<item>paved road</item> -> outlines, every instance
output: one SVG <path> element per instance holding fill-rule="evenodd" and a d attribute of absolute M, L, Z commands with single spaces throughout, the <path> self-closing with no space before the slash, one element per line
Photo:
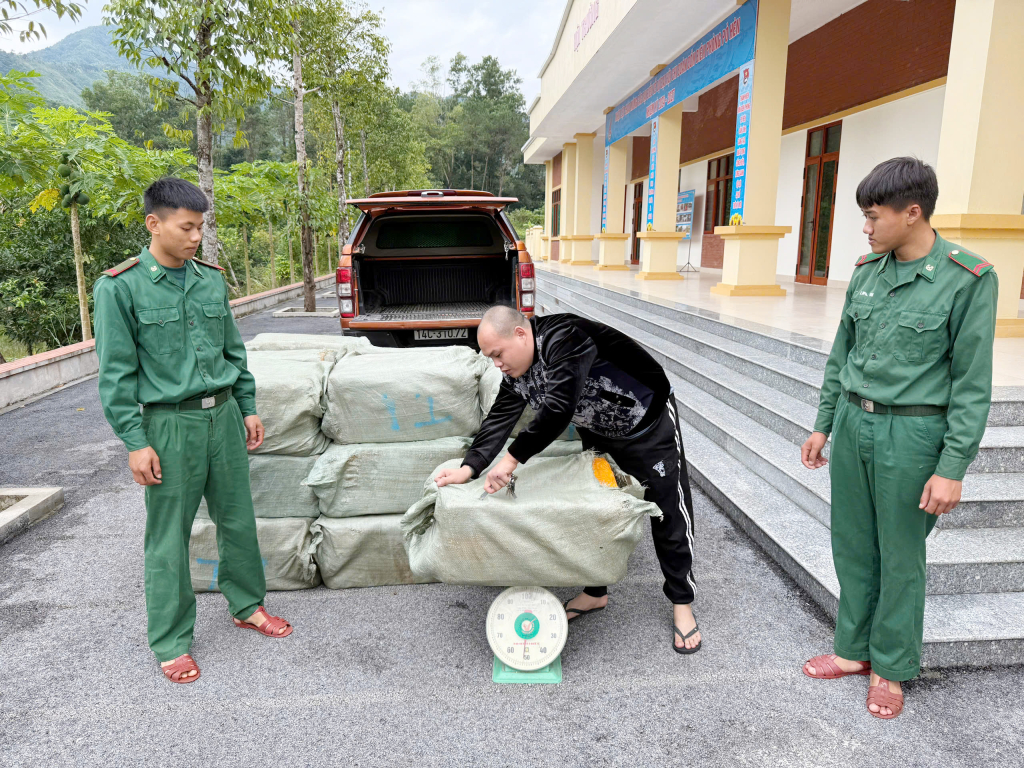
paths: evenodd
<path fill-rule="evenodd" d="M 64 485 L 68 499 L 62 511 L 0 548 L 0 760 L 5 766 L 120 765 L 208 766 L 240 763 L 246 753 L 260 765 L 445 766 L 862 766 L 1007 766 L 1024 764 L 1024 715 L 1019 704 L 1024 668 L 942 670 L 909 684 L 906 713 L 893 723 L 875 720 L 864 711 L 865 679 L 814 682 L 798 672 L 803 659 L 830 648 L 831 624 L 806 596 L 702 494 L 696 493 L 698 603 L 705 648 L 690 658 L 672 652 L 669 619 L 652 545 L 645 539 L 632 559 L 626 580 L 613 589 L 610 609 L 575 623 L 563 656 L 565 681 L 559 686 L 496 686 L 490 682 L 491 658 L 482 626 L 487 606 L 499 590 L 441 585 L 272 593 L 268 608 L 292 620 L 297 631 L 283 642 L 234 630 L 220 594 L 200 594 L 195 654 L 204 674 L 200 682 L 179 688 L 164 681 L 146 645 L 142 580 L 143 495 L 127 471 L 126 453 L 103 420 L 94 379 L 0 416 L 0 485 Z M 271 329 L 336 333 L 337 321 L 275 320 L 262 314 L 240 321 L 244 336 Z"/>

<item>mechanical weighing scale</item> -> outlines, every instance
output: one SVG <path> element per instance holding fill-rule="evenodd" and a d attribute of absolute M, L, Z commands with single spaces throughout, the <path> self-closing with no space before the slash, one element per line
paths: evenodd
<path fill-rule="evenodd" d="M 560 683 L 562 679 L 560 655 L 566 640 L 568 629 L 567 615 L 560 601 L 549 591 L 540 587 L 510 587 L 501 593 L 492 603 L 486 618 L 487 639 L 494 653 L 492 681 L 498 683 Z"/>

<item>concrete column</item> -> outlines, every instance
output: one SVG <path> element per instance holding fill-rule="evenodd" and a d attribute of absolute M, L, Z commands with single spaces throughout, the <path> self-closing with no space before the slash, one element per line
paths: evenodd
<path fill-rule="evenodd" d="M 563 146 L 561 172 L 561 186 L 560 209 L 561 214 L 559 257 L 560 262 L 570 262 L 573 257 L 573 244 L 572 237 L 574 233 L 575 219 L 576 171 L 577 147 L 576 143 L 565 143 Z"/>
<path fill-rule="evenodd" d="M 576 133 L 576 149 L 574 194 L 570 204 L 574 209 L 573 228 L 570 233 L 571 239 L 572 256 L 568 263 L 572 265 L 593 266 L 591 250 L 593 235 L 591 231 L 591 208 L 594 162 L 594 154 L 593 149 L 596 133 Z"/>
<path fill-rule="evenodd" d="M 544 221 L 543 228 L 543 233 L 539 240 L 541 246 L 537 254 L 531 254 L 539 261 L 546 261 L 550 259 L 550 237 L 552 230 L 551 211 L 553 179 L 553 160 L 544 161 L 545 169 Z"/>
<path fill-rule="evenodd" d="M 628 138 L 624 138 L 605 148 L 608 155 L 608 176 L 605 192 L 605 226 L 596 238 L 599 242 L 599 255 L 598 270 L 628 270 L 625 254 L 625 246 L 630 236 L 623 231 L 625 196 L 627 184 Z"/>
<path fill-rule="evenodd" d="M 1024 320 L 1017 319 L 1024 265 L 1024 133 L 1024 44 L 1024 4 L 1018 0 L 958 0 L 956 5 L 938 153 L 937 170 L 940 194 L 931 223 L 942 236 L 993 263 L 1000 281 L 997 314 L 997 336 L 1024 336 Z"/>
<path fill-rule="evenodd" d="M 645 229 L 638 234 L 641 241 L 641 268 L 636 277 L 642 280 L 680 280 L 684 278 L 676 271 L 678 247 L 681 235 L 675 231 L 675 219 L 678 188 L 682 108 L 677 106 L 659 115 L 657 119 L 657 137 L 652 134 L 651 149 L 651 166 L 653 170 L 648 180 L 654 184 L 653 216 L 649 221 L 645 212 L 643 219 Z"/>
<path fill-rule="evenodd" d="M 738 225 L 716 227 L 715 231 L 724 241 L 723 280 L 710 291 L 722 296 L 784 296 L 786 292 L 775 282 L 779 240 L 792 228 L 775 226 L 775 219 L 790 20 L 790 0 L 759 0 L 755 57 L 747 149 L 744 166 L 735 170 L 745 173 L 744 220 Z"/>

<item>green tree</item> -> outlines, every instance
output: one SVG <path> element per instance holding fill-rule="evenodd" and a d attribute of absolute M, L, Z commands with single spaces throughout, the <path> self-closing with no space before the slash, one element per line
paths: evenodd
<path fill-rule="evenodd" d="M 115 26 L 114 43 L 120 54 L 136 65 L 163 69 L 175 79 L 170 82 L 153 76 L 150 80 L 151 96 L 159 109 L 179 98 L 185 105 L 182 117 L 196 115 L 196 153 L 200 186 L 212 203 L 204 222 L 203 257 L 216 263 L 218 257 L 212 148 L 214 135 L 227 120 L 242 121 L 245 117 L 245 106 L 265 98 L 271 91 L 272 79 L 259 63 L 278 59 L 290 33 L 291 10 L 288 6 L 268 0 L 197 0 L 188 4 L 172 0 L 112 0 L 105 8 L 105 22 Z M 234 140 L 237 147 L 245 144 L 244 134 L 238 129 Z M 191 140 L 191 135 L 177 133 L 168 125 L 168 135 Z M 187 96 L 177 93 L 184 84 Z"/>
<path fill-rule="evenodd" d="M 486 56 L 477 64 L 470 64 L 464 55 L 456 54 L 445 71 L 436 56 L 428 58 L 423 65 L 424 76 L 415 93 L 403 96 L 400 103 L 411 116 L 426 147 L 432 181 L 438 186 L 475 188 L 518 197 L 522 206 L 533 209 L 543 204 L 543 176 L 541 167 L 524 165 L 520 148 L 529 136 L 529 125 L 521 89 L 521 80 L 514 70 L 502 68 L 496 57 Z"/>
<path fill-rule="evenodd" d="M 182 163 L 191 162 L 191 156 L 184 152 L 147 152 L 116 137 L 104 113 L 82 113 L 67 107 L 52 109 L 38 106 L 7 121 L 0 137 L 0 171 L 6 171 L 0 178 L 0 193 L 31 192 L 35 195 L 27 206 L 32 213 L 42 210 L 51 211 L 59 204 L 68 211 L 72 240 L 83 341 L 92 337 L 85 277 L 86 254 L 82 246 L 80 212 L 81 206 L 91 206 L 98 214 L 120 223 L 141 219 L 141 200 L 143 188 L 166 172 L 180 172 Z"/>
<path fill-rule="evenodd" d="M 14 23 L 20 22 L 41 10 L 48 10 L 56 14 L 59 20 L 65 16 L 74 21 L 80 19 L 84 4 L 59 0 L 31 0 L 34 9 L 19 0 L 0 0 L 0 37 L 8 37 L 14 34 Z M 45 26 L 30 19 L 25 25 L 23 29 L 19 30 L 18 37 L 21 42 L 36 40 L 46 36 Z"/>
<path fill-rule="evenodd" d="M 149 91 L 150 77 L 141 74 L 108 70 L 106 81 L 95 81 L 91 87 L 82 90 L 81 97 L 90 111 L 110 113 L 109 120 L 117 136 L 135 145 L 157 149 L 167 149 L 182 147 L 184 143 L 167 134 L 164 129 L 165 124 L 172 125 L 174 135 L 180 135 L 189 129 L 187 124 L 180 120 L 178 114 L 173 115 L 155 110 Z"/>
<path fill-rule="evenodd" d="M 383 17 L 361 6 L 355 11 L 342 0 L 319 0 L 305 33 L 312 38 L 308 47 L 306 75 L 311 86 L 319 92 L 319 97 L 329 104 L 334 137 L 334 165 L 337 194 L 337 226 L 340 242 L 348 238 L 347 196 L 345 160 L 346 152 L 345 126 L 348 115 L 366 100 L 378 101 L 388 75 L 387 59 L 390 47 L 382 33 Z"/>

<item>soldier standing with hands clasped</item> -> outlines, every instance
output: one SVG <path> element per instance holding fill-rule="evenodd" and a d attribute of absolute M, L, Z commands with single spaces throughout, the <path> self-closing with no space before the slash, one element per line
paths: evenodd
<path fill-rule="evenodd" d="M 251 495 L 246 447 L 253 450 L 263 442 L 264 430 L 255 408 L 255 381 L 246 366 L 245 349 L 231 313 L 222 268 L 193 258 L 199 244 L 208 200 L 198 187 L 178 178 L 162 178 L 145 191 L 145 223 L 152 241 L 139 255 L 103 273 L 94 286 L 100 398 L 106 418 L 129 451 L 129 465 L 136 482 L 146 487 L 145 580 L 149 643 L 168 679 L 176 683 L 192 683 L 199 677 L 199 668 L 189 654 L 197 609 L 189 569 L 189 536 L 201 499 L 205 497 L 215 526 L 219 553 L 218 583 L 238 627 L 256 630 L 269 637 L 282 638 L 292 633 L 291 624 L 264 611 L 266 587 Z"/>
<path fill-rule="evenodd" d="M 831 533 L 835 567 L 841 589 L 833 653 L 815 657 L 804 664 L 804 674 L 823 680 L 851 675 L 871 675 L 866 706 L 873 716 L 891 720 L 903 710 L 902 682 L 916 677 L 920 672 L 926 575 L 926 539 L 940 515 L 953 511 L 961 498 L 962 480 L 979 447 L 990 407 L 994 334 L 998 284 L 992 265 L 939 236 L 928 224 L 939 193 L 934 169 L 917 159 L 903 157 L 881 163 L 860 183 L 856 193 L 872 252 L 860 258 L 848 289 L 842 319 L 825 370 L 815 430 L 802 447 L 802 463 L 812 470 L 830 463 L 832 494 Z M 830 462 L 821 456 L 829 433 L 833 433 Z"/>

